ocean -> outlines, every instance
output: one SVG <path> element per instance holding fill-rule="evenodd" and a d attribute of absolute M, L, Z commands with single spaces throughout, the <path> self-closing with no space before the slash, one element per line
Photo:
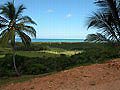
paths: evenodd
<path fill-rule="evenodd" d="M 37 39 L 32 39 L 32 42 L 84 42 L 84 39 L 41 39 L 35 38 Z M 17 37 L 16 42 L 21 42 L 22 40 L 18 38 Z"/>

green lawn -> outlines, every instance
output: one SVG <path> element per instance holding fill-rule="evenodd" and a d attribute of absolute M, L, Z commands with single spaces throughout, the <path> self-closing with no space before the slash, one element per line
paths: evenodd
<path fill-rule="evenodd" d="M 50 48 L 47 50 L 43 50 L 33 51 L 21 51 L 23 50 L 19 51 L 16 51 L 16 54 L 21 56 L 32 57 L 47 57 L 45 56 L 49 57 L 53 57 L 56 56 L 54 57 L 61 55 L 59 54 L 64 54 L 68 56 L 73 56 L 71 55 L 77 54 L 82 52 L 82 50 L 66 50 L 62 48 L 58 47 L 60 48 L 56 48 L 56 47 L 57 46 L 53 47 L 54 46 L 50 47 L 49 46 L 48 43 L 45 44 L 48 45 L 48 46 L 46 46 Z M 10 48 L 0 48 L 0 58 L 6 57 L 5 56 L 5 54 L 7 54 L 10 53 L 8 54 L 12 53 L 12 50 Z M 36 44 L 38 47 L 40 43 L 43 47 L 44 43 L 43 42 L 43 46 L 40 42 L 38 45 Z"/>
<path fill-rule="evenodd" d="M 35 51 L 17 51 L 16 54 L 21 56 L 32 57 L 56 57 L 56 55 L 52 53 L 43 52 Z M 57 56 L 59 56 L 58 54 Z"/>
<path fill-rule="evenodd" d="M 60 52 L 56 51 L 52 51 L 45 50 L 41 51 L 37 51 L 40 52 L 49 53 L 58 55 L 63 54 L 70 56 L 81 53 L 83 51 L 74 51 L 76 50 L 72 51 L 62 51 Z"/>
<path fill-rule="evenodd" d="M 21 56 L 32 57 L 47 57 L 45 56 L 50 57 L 56 57 L 60 55 L 60 54 L 64 54 L 69 56 L 83 52 L 81 51 L 74 51 L 76 50 L 72 51 L 66 51 L 68 50 L 63 51 L 59 52 L 61 51 L 57 51 L 53 50 L 54 51 L 50 50 L 44 50 L 40 51 L 17 51 L 16 54 Z"/>

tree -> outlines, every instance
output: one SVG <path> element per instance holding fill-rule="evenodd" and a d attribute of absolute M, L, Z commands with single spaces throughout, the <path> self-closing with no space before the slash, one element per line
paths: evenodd
<path fill-rule="evenodd" d="M 107 39 L 105 39 L 103 40 L 115 42 L 120 42 L 120 17 L 119 19 L 120 15 L 120 0 L 99 0 L 94 3 L 99 6 L 99 11 L 97 11 L 97 12 L 92 15 L 94 16 L 89 17 L 88 22 L 88 28 L 93 27 L 97 28 L 100 32 L 101 35 L 96 34 L 92 35 L 93 34 L 89 35 L 88 36 L 86 40 L 91 40 L 88 38 L 92 38 L 92 36 L 96 35 L 97 37 L 101 36 L 100 37 L 102 36 Z M 94 38 L 95 39 L 98 41 L 102 41 L 102 40 Z M 92 40 L 93 42 L 93 39 Z"/>
<path fill-rule="evenodd" d="M 109 40 L 104 36 L 99 33 L 95 34 L 89 34 L 87 35 L 87 39 L 84 41 L 92 41 L 96 42 L 99 41 L 104 42 L 108 42 Z"/>
<path fill-rule="evenodd" d="M 19 7 L 15 7 L 14 4 L 14 2 L 8 2 L 5 4 L 0 6 L 0 33 L 1 31 L 0 36 L 0 42 L 4 45 L 10 44 L 13 52 L 13 62 L 15 71 L 18 76 L 20 75 L 19 71 L 17 70 L 15 58 L 15 37 L 18 36 L 21 38 L 23 43 L 26 47 L 30 45 L 31 43 L 31 38 L 26 34 L 32 35 L 30 36 L 36 37 L 36 29 L 35 31 L 34 27 L 33 27 L 28 24 L 32 24 L 36 25 L 36 23 L 28 16 L 22 16 L 22 14 L 25 8 L 24 5 L 20 5 Z"/>

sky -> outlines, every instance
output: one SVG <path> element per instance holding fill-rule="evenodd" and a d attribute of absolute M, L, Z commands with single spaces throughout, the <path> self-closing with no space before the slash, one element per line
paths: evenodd
<path fill-rule="evenodd" d="M 37 32 L 37 38 L 46 39 L 85 39 L 87 35 L 88 34 L 95 33 L 96 31 L 95 29 L 91 29 L 87 30 L 87 20 L 90 15 L 92 15 L 92 11 L 93 13 L 96 9 L 96 5 L 95 7 L 94 2 L 96 0 L 15 0 L 15 5 L 17 6 L 21 4 L 25 4 L 23 5 L 28 9 L 24 10 L 23 15 L 27 15 L 31 17 L 37 24 L 37 26 L 34 26 Z M 0 4 L 3 4 L 8 1 L 13 1 L 11 0 L 0 0 Z"/>

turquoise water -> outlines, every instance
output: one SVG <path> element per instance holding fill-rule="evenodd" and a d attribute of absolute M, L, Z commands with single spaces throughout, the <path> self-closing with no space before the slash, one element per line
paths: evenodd
<path fill-rule="evenodd" d="M 32 39 L 32 42 L 84 42 L 84 39 Z M 17 38 L 16 41 L 18 42 L 22 42 L 20 41 L 22 40 Z"/>

